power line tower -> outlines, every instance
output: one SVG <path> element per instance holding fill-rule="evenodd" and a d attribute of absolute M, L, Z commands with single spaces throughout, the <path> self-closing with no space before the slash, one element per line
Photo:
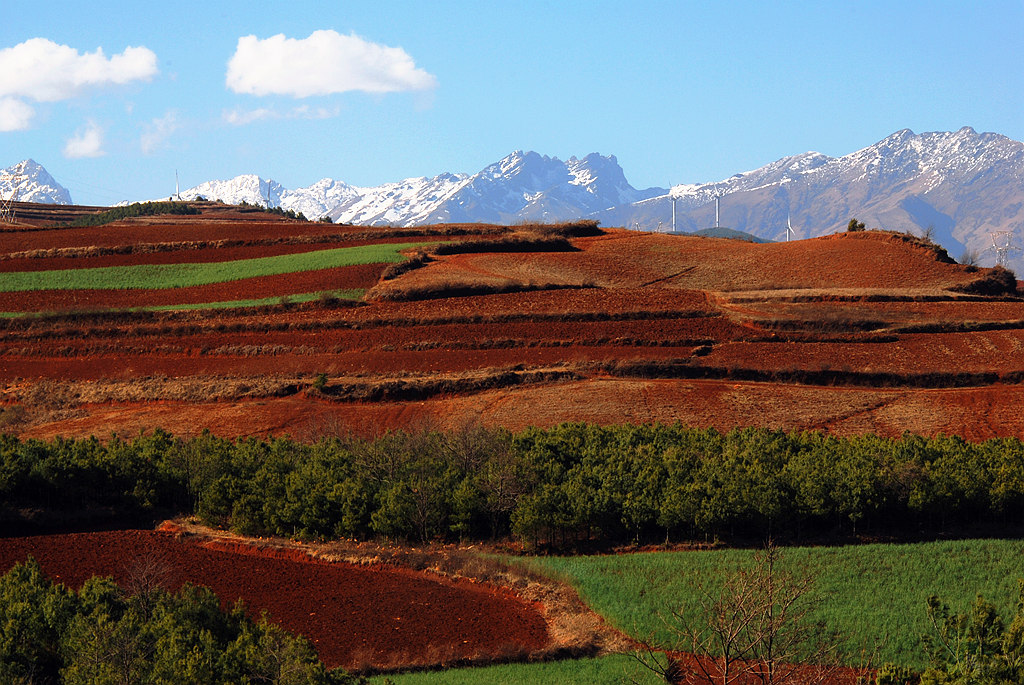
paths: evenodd
<path fill-rule="evenodd" d="M 992 244 L 989 249 L 995 252 L 997 265 L 1002 267 L 1006 267 L 1011 253 L 1020 251 L 1022 249 L 1013 243 L 1013 231 L 991 231 Z"/>
<path fill-rule="evenodd" d="M 4 198 L 5 192 L 0 188 L 0 223 L 9 223 L 13 224 L 15 220 L 14 204 L 17 198 L 21 183 L 26 177 L 24 173 L 25 162 L 21 162 L 15 168 L 14 173 L 8 172 L 0 176 L 0 186 L 11 184 L 10 197 Z"/>

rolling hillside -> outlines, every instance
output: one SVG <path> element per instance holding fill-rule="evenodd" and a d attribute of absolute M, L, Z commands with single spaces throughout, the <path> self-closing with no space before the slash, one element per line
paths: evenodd
<path fill-rule="evenodd" d="M 1016 433 L 1023 422 L 1010 410 L 1024 390 L 1019 352 L 1024 336 L 1024 303 L 1015 292 L 984 296 L 962 291 L 991 273 L 953 263 L 932 245 L 907 235 L 866 231 L 773 245 L 597 228 L 587 223 L 556 225 L 446 225 L 390 229 L 310 223 L 203 203 L 197 216 L 135 218 L 99 227 L 8 230 L 0 260 L 0 391 L 3 428 L 27 435 L 133 433 L 158 426 L 190 435 L 206 427 L 225 435 L 365 433 L 426 423 L 450 427 L 475 422 L 512 428 L 579 420 L 603 423 L 663 421 L 728 428 L 743 425 L 888 434 L 954 432 L 979 438 Z"/>

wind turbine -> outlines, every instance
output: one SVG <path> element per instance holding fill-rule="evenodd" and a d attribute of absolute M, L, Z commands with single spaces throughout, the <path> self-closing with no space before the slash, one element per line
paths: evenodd
<path fill-rule="evenodd" d="M 791 237 L 795 235 L 795 231 L 792 227 L 791 220 L 791 215 L 787 214 L 786 240 L 788 243 L 791 239 Z"/>
<path fill-rule="evenodd" d="M 715 223 L 713 228 L 720 228 L 720 199 L 723 194 L 719 188 L 717 182 L 712 185 L 713 190 L 712 190 L 715 202 Z"/>

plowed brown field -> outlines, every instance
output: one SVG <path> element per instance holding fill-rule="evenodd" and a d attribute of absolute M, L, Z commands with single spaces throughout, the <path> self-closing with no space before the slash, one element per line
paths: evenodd
<path fill-rule="evenodd" d="M 380 280 L 385 265 L 373 264 L 163 291 L 93 291 L 0 293 L 0 312 L 64 312 L 56 316 L 0 319 L 0 406 L 21 406 L 4 427 L 25 435 L 129 433 L 161 426 L 190 434 L 207 427 L 227 435 L 303 434 L 350 429 L 365 433 L 424 424 L 452 426 L 472 421 L 515 427 L 570 421 L 676 421 L 725 428 L 759 425 L 844 432 L 949 432 L 976 437 L 1023 434 L 1018 420 L 998 407 L 1013 398 L 1024 376 L 1024 301 L 1014 295 L 986 299 L 949 290 L 987 274 L 940 260 L 933 249 L 907 236 L 867 231 L 787 243 L 765 244 L 609 230 L 598 236 L 571 238 L 572 249 L 446 254 L 389 281 Z M 22 270 L 234 259 L 328 248 L 355 242 L 409 240 L 409 232 L 293 221 L 211 204 L 199 216 L 149 217 L 101 227 L 5 231 L 0 244 L 0 273 Z M 129 307 L 255 299 L 285 300 L 293 294 L 357 288 L 406 302 L 371 298 L 352 307 L 321 302 L 249 309 L 133 314 L 102 314 Z M 516 233 L 529 240 L 531 228 L 462 225 L 416 228 L 415 232 L 473 241 Z M 467 287 L 482 286 L 528 291 L 465 295 Z M 329 376 L 323 394 L 310 390 L 318 373 Z"/>
<path fill-rule="evenodd" d="M 139 265 L 146 264 L 207 263 L 312 252 L 317 250 L 356 247 L 371 244 L 396 243 L 407 242 L 408 238 L 397 237 L 371 240 L 339 240 L 328 242 L 279 243 L 264 245 L 252 245 L 225 247 L 203 247 L 164 245 L 150 250 L 105 254 L 92 254 L 88 251 L 83 255 L 39 256 L 25 256 L 0 259 L 0 272 L 33 271 Z"/>
<path fill-rule="evenodd" d="M 443 277 L 454 282 L 484 278 L 561 283 L 593 282 L 602 287 L 619 288 L 649 287 L 725 291 L 752 291 L 802 289 L 917 289 L 940 288 L 974 279 L 962 266 L 939 263 L 932 252 L 886 234 L 842 234 L 804 241 L 761 244 L 710 238 L 638 233 L 611 229 L 603 236 L 577 239 L 574 244 L 582 251 L 530 255 L 482 253 L 443 257 L 440 264 L 409 276 L 410 285 L 440 277 L 430 271 L 444 271 Z"/>
<path fill-rule="evenodd" d="M 316 561 L 302 552 L 262 550 L 244 545 L 202 544 L 179 539 L 172 532 L 118 531 L 0 539 L 0 574 L 32 554 L 49 577 L 75 589 L 92 575 L 111 576 L 121 585 L 129 586 L 139 566 L 153 562 L 167 572 L 162 577 L 169 589 L 175 590 L 186 582 L 210 587 L 228 608 L 241 598 L 254 619 L 266 610 L 269 620 L 310 639 L 325 664 L 350 668 L 425 665 L 454 660 L 525 653 L 543 649 L 549 641 L 545 622 L 538 610 L 504 591 L 469 582 L 458 582 L 395 568 Z"/>
<path fill-rule="evenodd" d="M 572 421 L 587 421 L 600 424 L 661 422 L 714 427 L 724 432 L 740 425 L 797 431 L 822 429 L 837 435 L 856 436 L 867 432 L 895 438 L 907 430 L 926 435 L 959 435 L 977 441 L 998 437 L 1024 436 L 1024 416 L 1018 409 L 1024 402 L 1024 388 L 1015 385 L 946 389 L 881 389 L 719 381 L 598 379 L 497 389 L 464 396 L 439 396 L 421 400 L 339 403 L 297 396 L 228 400 L 85 404 L 74 413 L 24 429 L 25 437 L 134 435 L 160 427 L 187 438 L 207 428 L 219 435 L 253 437 L 287 434 L 302 440 L 352 433 L 372 437 L 391 429 L 458 429 L 474 424 L 520 430 L 532 425 L 546 427 Z"/>

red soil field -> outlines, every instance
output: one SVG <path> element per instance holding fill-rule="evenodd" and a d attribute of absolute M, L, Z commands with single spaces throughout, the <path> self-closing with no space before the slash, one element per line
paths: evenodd
<path fill-rule="evenodd" d="M 25 230 L 0 230 L 0 252 L 11 253 L 32 250 L 71 247 L 111 247 L 131 244 L 197 241 L 274 239 L 293 236 L 327 236 L 376 232 L 391 230 L 397 239 L 406 240 L 402 235 L 403 230 L 288 220 L 259 212 L 228 212 L 209 219 L 202 216 L 178 215 L 169 220 L 167 216 L 134 218 L 94 227 L 68 228 L 37 228 Z M 453 230 L 483 231 L 498 228 L 490 225 L 453 224 L 430 227 L 440 233 Z M 421 229 L 408 229 L 414 233 L 423 234 Z"/>
<path fill-rule="evenodd" d="M 167 588 L 175 590 L 185 582 L 211 587 L 226 608 L 241 598 L 254 619 L 266 610 L 269 620 L 310 639 L 326 665 L 347 667 L 425 665 L 451 659 L 505 655 L 540 650 L 549 642 L 546 625 L 538 610 L 505 591 L 469 582 L 458 582 L 396 568 L 321 562 L 299 552 L 284 550 L 261 550 L 244 545 L 200 544 L 176 537 L 172 532 L 118 531 L 0 539 L 0 573 L 32 555 L 51 579 L 76 589 L 92 575 L 111 576 L 125 588 L 140 565 L 151 560 L 167 569 Z"/>
<path fill-rule="evenodd" d="M 128 379 L 153 376 L 220 376 L 227 377 L 294 376 L 308 379 L 320 372 L 332 375 L 381 374 L 386 378 L 409 373 L 436 373 L 443 374 L 517 366 L 549 366 L 561 363 L 633 359 L 639 356 L 652 359 L 672 359 L 691 356 L 693 346 L 644 347 L 640 356 L 634 348 L 609 346 L 596 347 L 564 346 L 451 351 L 445 349 L 343 352 L 335 354 L 294 354 L 253 356 L 170 354 L 157 349 L 152 353 L 120 354 L 114 352 L 69 358 L 43 358 L 7 355 L 0 358 L 0 379 L 43 378 L 70 380 Z"/>
<path fill-rule="evenodd" d="M 565 289 L 446 298 L 404 302 L 373 302 L 373 308 L 359 313 L 366 318 L 378 317 L 427 319 L 440 317 L 494 315 L 503 313 L 558 314 L 578 312 L 600 312 L 613 314 L 627 312 L 650 311 L 714 311 L 705 292 L 693 290 L 665 290 L 658 288 L 574 288 Z M 402 276 L 402 282 L 417 271 Z"/>
<path fill-rule="evenodd" d="M 226 261 L 311 252 L 324 249 L 334 249 L 376 244 L 409 242 L 409 237 L 368 240 L 358 240 L 292 244 L 254 245 L 230 247 L 214 247 L 195 248 L 184 246 L 169 250 L 93 256 L 41 257 L 24 257 L 0 259 L 0 273 L 7 272 L 55 270 L 148 264 L 203 263 Z"/>
<path fill-rule="evenodd" d="M 768 370 L 844 370 L 868 373 L 888 373 L 893 374 L 1014 372 L 1022 370 L 1021 357 L 1024 352 L 1024 329 L 947 334 L 912 334 L 900 336 L 899 341 L 878 343 L 758 342 L 726 342 L 700 361 L 704 364 L 726 367 L 749 364 L 751 359 L 757 359 L 757 368 Z"/>
<path fill-rule="evenodd" d="M 122 221 L 95 227 L 41 229 L 0 233 L 0 239 L 4 252 L 11 253 L 31 250 L 76 247 L 110 247 L 132 244 L 189 241 L 240 240 L 270 239 L 288 236 L 308 236 L 333 235 L 344 232 L 339 226 L 321 223 L 246 219 L 237 221 L 199 222 L 187 222 L 184 216 L 170 222 L 164 217 L 160 223 L 145 223 L 134 221 Z"/>
<path fill-rule="evenodd" d="M 960 409 L 961 397 L 999 394 L 998 386 L 942 395 L 906 388 L 817 388 L 790 383 L 737 385 L 758 390 L 737 395 L 728 383 L 608 378 L 594 362 L 684 361 L 739 372 L 831 371 L 888 374 L 887 383 L 913 385 L 914 375 L 994 372 L 1011 381 L 1023 368 L 1024 328 L 954 333 L 958 321 L 1012 322 L 1024 319 L 1024 300 L 959 301 L 947 288 L 985 275 L 937 260 L 935 252 L 900 236 L 869 231 L 773 245 L 609 230 L 604 235 L 572 239 L 576 252 L 448 254 L 388 282 L 380 282 L 381 264 L 167 291 L 61 292 L 0 295 L 0 311 L 82 310 L 285 296 L 298 292 L 373 287 L 371 292 L 485 283 L 596 286 L 408 301 L 369 300 L 357 306 L 328 308 L 316 302 L 301 307 L 147 315 L 136 320 L 90 317 L 0 322 L 0 400 L 16 404 L 26 397 L 68 397 L 66 408 L 48 400 L 17 429 L 24 434 L 145 427 L 209 427 L 233 435 L 307 431 L 320 421 L 365 432 L 405 426 L 422 420 L 449 425 L 474 420 L 512 427 L 572 420 L 607 422 L 666 420 L 727 428 L 744 425 L 892 432 L 941 430 L 980 436 L 1011 434 L 1020 424 L 1015 418 L 995 425 Z M 149 218 L 100 228 L 16 232 L 39 248 L 89 244 L 284 237 L 288 235 L 363 236 L 376 229 L 262 219 L 238 212 L 235 220 Z M 420 382 L 457 393 L 414 402 L 363 403 L 319 400 L 303 391 L 320 372 L 339 385 Z M 270 246 L 127 255 L 115 259 L 180 261 L 273 253 L 316 246 Z M 573 371 L 580 380 L 480 390 L 489 376 L 510 370 Z M 105 258 L 18 259 L 16 264 L 97 264 Z M 876 296 L 942 298 L 941 302 L 869 302 L 859 298 Z M 919 324 L 951 332 L 911 333 L 900 328 Z M 482 386 L 452 386 L 448 381 L 470 378 L 484 381 Z M 29 392 L 41 380 L 69 384 L 45 390 Z M 181 379 L 188 389 L 172 388 L 168 379 Z M 179 422 L 173 412 L 192 417 Z M 173 404 L 185 398 L 197 405 Z"/>
<path fill-rule="evenodd" d="M 587 421 L 599 424 L 673 422 L 728 431 L 734 427 L 753 426 L 791 431 L 824 430 L 837 435 L 853 436 L 869 433 L 898 438 L 905 430 L 927 436 L 955 434 L 974 441 L 1024 435 L 1024 415 L 1018 409 L 1024 402 L 1024 388 L 1018 386 L 942 389 L 882 389 L 700 380 L 679 381 L 596 378 L 587 380 L 489 390 L 471 395 L 434 397 L 419 401 L 398 401 L 339 403 L 299 396 L 189 403 L 175 401 L 84 405 L 71 415 L 35 425 L 21 432 L 24 437 L 133 435 L 159 427 L 184 437 L 197 436 L 204 427 L 224 437 L 262 437 L 287 434 L 303 440 L 354 433 L 370 438 L 392 429 L 458 429 L 474 424 L 520 430 L 530 426 L 550 427 L 564 422 Z"/>
<path fill-rule="evenodd" d="M 409 285 L 419 285 L 442 279 L 455 282 L 504 279 L 525 282 L 580 283 L 589 281 L 605 287 L 640 287 L 646 285 L 729 291 L 840 288 L 898 288 L 939 289 L 975 279 L 963 266 L 938 262 L 930 250 L 909 244 L 891 235 L 875 233 L 841 234 L 787 243 L 758 244 L 724 239 L 639 233 L 609 229 L 604 236 L 574 240 L 580 252 L 539 253 L 528 255 L 483 253 L 456 255 L 442 258 L 445 268 L 429 267 L 410 274 Z"/>
<path fill-rule="evenodd" d="M 327 290 L 364 289 L 374 284 L 387 264 L 364 264 L 337 268 L 275 275 L 193 287 L 152 290 L 55 290 L 0 293 L 0 311 L 13 312 L 95 310 L 178 304 L 196 304 L 270 297 L 285 297 L 289 295 Z"/>
<path fill-rule="evenodd" d="M 887 302 L 837 301 L 793 302 L 779 300 L 758 299 L 754 301 L 744 298 L 730 299 L 724 296 L 717 301 L 724 308 L 755 320 L 799 320 L 813 322 L 858 319 L 879 321 L 886 325 L 901 326 L 928 323 L 958 324 L 963 322 L 1024 321 L 1024 300 L 1005 301 L 949 300 L 932 302 L 892 301 Z"/>
<path fill-rule="evenodd" d="M 424 350 L 433 348 L 466 349 L 590 346 L 671 346 L 678 341 L 724 340 L 737 339 L 750 330 L 720 318 L 701 318 L 566 322 L 520 322 L 415 326 L 380 326 L 365 328 L 328 328 L 305 331 L 267 331 L 253 330 L 221 333 L 207 330 L 191 334 L 144 334 L 126 327 L 113 327 L 103 335 L 94 332 L 81 342 L 68 335 L 27 344 L 14 336 L 0 343 L 0 355 L 11 349 L 18 355 L 38 357 L 55 356 L 67 357 L 100 352 L 124 353 L 175 348 L 188 354 L 233 353 L 224 349 L 246 345 L 254 350 L 249 354 L 260 354 L 255 348 L 267 348 L 266 354 L 283 354 L 301 346 L 300 354 L 380 350 Z"/>

